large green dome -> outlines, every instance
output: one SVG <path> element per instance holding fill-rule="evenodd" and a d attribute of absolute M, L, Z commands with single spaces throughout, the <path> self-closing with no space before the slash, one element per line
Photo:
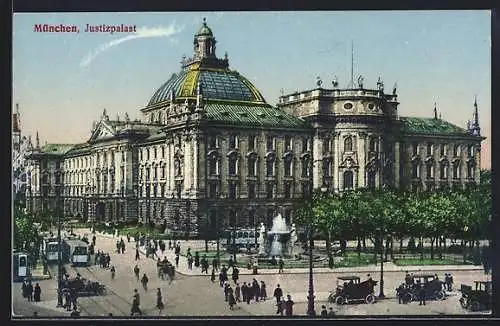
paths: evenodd
<path fill-rule="evenodd" d="M 204 100 L 218 100 L 259 103 L 265 103 L 264 98 L 251 82 L 237 72 L 227 69 L 205 69 L 195 66 L 188 70 L 184 70 L 177 74 L 173 74 L 170 79 L 161 86 L 154 94 L 149 101 L 148 106 L 152 106 L 168 100 L 172 91 L 174 92 L 175 98 L 192 98 L 196 97 L 197 86 L 199 81 Z"/>

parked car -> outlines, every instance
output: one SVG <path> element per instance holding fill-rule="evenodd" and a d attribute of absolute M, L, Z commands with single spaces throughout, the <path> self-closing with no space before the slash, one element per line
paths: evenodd
<path fill-rule="evenodd" d="M 404 288 L 400 289 L 396 289 L 397 293 L 402 296 L 404 302 L 409 302 L 418 300 L 420 288 L 422 286 L 424 287 L 425 299 L 428 300 L 444 300 L 446 296 L 445 292 L 443 288 L 443 282 L 437 278 L 435 274 L 416 274 L 410 276 L 411 280 L 410 284 L 407 284 L 405 279 L 405 284 Z"/>
<path fill-rule="evenodd" d="M 462 297 L 459 300 L 463 308 L 473 311 L 490 310 L 492 305 L 492 281 L 475 281 L 475 289 L 471 286 L 463 284 L 461 286 Z"/>
<path fill-rule="evenodd" d="M 374 287 L 377 283 L 377 281 L 375 281 L 370 278 L 366 281 L 360 282 L 360 278 L 357 276 L 344 276 L 338 277 L 336 289 L 330 293 L 328 301 L 333 303 L 334 302 L 340 305 L 355 301 L 364 301 L 365 303 L 372 304 L 375 302 Z"/>

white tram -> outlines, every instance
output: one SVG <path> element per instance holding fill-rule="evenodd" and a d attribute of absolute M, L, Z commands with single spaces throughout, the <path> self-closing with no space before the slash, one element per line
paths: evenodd
<path fill-rule="evenodd" d="M 18 253 L 14 252 L 13 255 L 13 280 L 17 282 L 19 281 L 23 281 L 28 275 L 28 260 L 27 262 L 28 257 L 27 254 L 23 253 Z"/>
<path fill-rule="evenodd" d="M 80 240 L 71 239 L 73 240 L 65 240 L 63 244 L 63 249 L 62 251 L 64 260 L 69 263 L 73 266 L 79 265 L 80 266 L 88 266 L 88 244 Z"/>

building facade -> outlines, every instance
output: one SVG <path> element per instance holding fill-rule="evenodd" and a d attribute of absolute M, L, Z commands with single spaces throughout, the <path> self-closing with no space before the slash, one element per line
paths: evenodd
<path fill-rule="evenodd" d="M 216 56 L 216 40 L 210 28 L 204 23 L 194 38 L 194 54 L 192 58 L 183 58 L 181 70 L 170 77 L 154 94 L 146 106 L 141 109 L 143 119 L 131 121 L 127 115 L 111 120 L 105 110 L 99 122 L 94 123 L 89 140 L 80 144 L 50 144 L 40 147 L 39 141 L 29 154 L 28 210 L 37 213 L 55 208 L 48 206 L 52 197 L 61 198 L 65 216 L 79 216 L 90 221 L 123 221 L 134 220 L 188 233 L 210 232 L 233 226 L 254 226 L 261 222 L 269 227 L 276 213 L 281 212 L 289 224 L 293 219 L 292 205 L 297 199 L 310 196 L 311 190 L 326 187 L 334 193 L 359 188 L 401 187 L 410 188 L 462 187 L 479 182 L 481 136 L 478 121 L 478 110 L 475 102 L 474 117 L 466 130 L 438 118 L 436 107 L 433 118 L 399 117 L 396 89 L 387 95 L 380 79 L 376 89 L 365 89 L 361 77 L 345 89 L 339 89 L 335 80 L 331 89 L 322 88 L 320 80 L 314 90 L 280 96 L 278 106 L 268 104 L 254 85 L 236 71 L 230 69 L 227 54 L 222 59 Z"/>
<path fill-rule="evenodd" d="M 31 150 L 32 146 L 31 141 L 31 137 L 27 137 L 21 133 L 21 117 L 19 109 L 19 104 L 16 104 L 15 112 L 12 115 L 12 183 L 13 187 L 12 189 L 13 199 L 19 201 L 24 202 L 26 193 L 27 175 L 26 171 L 27 163 L 26 156 L 27 152 Z"/>

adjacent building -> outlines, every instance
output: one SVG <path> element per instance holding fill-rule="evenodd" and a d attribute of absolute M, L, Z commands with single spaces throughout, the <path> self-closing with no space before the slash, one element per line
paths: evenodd
<path fill-rule="evenodd" d="M 269 105 L 255 86 L 235 70 L 230 69 L 227 54 L 222 58 L 216 57 L 216 40 L 205 20 L 194 38 L 193 58 L 183 58 L 181 69 L 156 90 L 146 106 L 140 109 L 143 119 L 133 121 L 126 115 L 112 120 L 104 109 L 99 122 L 94 123 L 90 138 L 81 144 L 48 144 L 40 147 L 39 140 L 29 154 L 28 209 L 36 214 L 55 210 L 54 204 L 59 197 L 65 216 L 79 216 L 90 221 L 124 221 L 135 220 L 185 232 L 209 232 L 233 226 L 254 226 L 261 222 L 270 227 L 273 216 L 280 211 L 289 224 L 293 219 L 293 203 L 300 198 L 308 197 L 314 189 L 325 188 L 334 193 L 361 188 L 397 187 L 428 189 L 442 187 L 465 187 L 479 182 L 481 137 L 476 102 L 473 118 L 464 129 L 442 120 L 434 107 L 434 116 L 429 118 L 400 117 L 398 110 L 397 90 L 387 93 L 380 78 L 375 89 L 364 88 L 362 76 L 342 90 L 334 80 L 331 88 L 323 88 L 319 79 L 315 89 L 281 96 L 277 106 Z"/>

